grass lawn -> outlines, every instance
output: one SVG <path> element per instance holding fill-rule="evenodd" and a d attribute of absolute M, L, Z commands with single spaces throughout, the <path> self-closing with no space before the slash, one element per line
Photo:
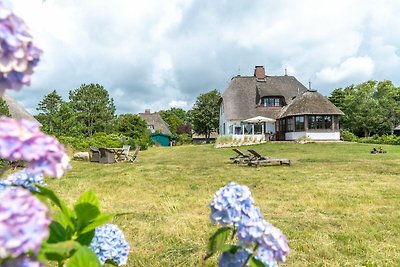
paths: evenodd
<path fill-rule="evenodd" d="M 230 148 L 216 149 L 209 145 L 166 147 L 156 147 L 140 152 L 135 164 L 123 163 L 107 165 L 74 161 L 72 170 L 60 180 L 47 180 L 48 186 L 57 192 L 61 198 L 72 204 L 80 194 L 90 188 L 96 192 L 102 204 L 102 210 L 116 215 L 112 221 L 122 229 L 131 247 L 128 266 L 215 266 L 218 260 L 215 256 L 204 263 L 201 259 L 204 255 L 208 238 L 217 229 L 209 221 L 209 204 L 215 192 L 221 187 L 232 181 L 248 186 L 266 219 L 280 229 L 288 238 L 291 252 L 284 266 L 400 266 L 400 146 L 381 146 L 389 152 L 385 154 L 370 154 L 370 150 L 376 145 L 345 143 L 270 143 L 262 145 L 241 147 L 242 152 L 252 148 L 265 155 L 291 159 L 294 163 L 290 166 L 267 166 L 258 168 L 231 164 L 228 159 L 236 154 Z"/>

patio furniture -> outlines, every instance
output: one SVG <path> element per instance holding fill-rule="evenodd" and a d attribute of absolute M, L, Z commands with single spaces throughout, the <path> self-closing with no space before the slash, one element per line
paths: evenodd
<path fill-rule="evenodd" d="M 254 150 L 247 150 L 254 156 L 248 161 L 248 165 L 250 166 L 254 165 L 257 167 L 261 165 L 263 163 L 269 164 L 274 163 L 278 163 L 281 165 L 285 164 L 290 165 L 292 160 L 284 159 L 277 158 L 267 157 L 260 154 Z"/>
<path fill-rule="evenodd" d="M 107 164 L 111 163 L 115 163 L 116 162 L 116 158 L 115 153 L 111 150 L 107 148 L 99 148 L 100 154 L 99 164 L 100 163 Z"/>
<path fill-rule="evenodd" d="M 92 162 L 99 162 L 100 156 L 100 152 L 98 148 L 93 146 L 90 146 L 91 155 L 90 160 Z"/>
<path fill-rule="evenodd" d="M 245 154 L 241 151 L 239 149 L 233 148 L 232 150 L 236 152 L 238 156 L 230 158 L 233 162 L 234 163 L 241 163 L 248 162 L 250 160 L 250 156 Z"/>
<path fill-rule="evenodd" d="M 121 159 L 124 160 L 129 160 L 130 158 L 129 152 L 130 150 L 130 145 L 123 145 L 123 150 L 120 156 Z"/>
<path fill-rule="evenodd" d="M 128 161 L 130 162 L 134 162 L 136 159 L 140 150 L 140 146 L 136 146 L 135 150 L 134 151 L 133 156 L 129 156 Z"/>

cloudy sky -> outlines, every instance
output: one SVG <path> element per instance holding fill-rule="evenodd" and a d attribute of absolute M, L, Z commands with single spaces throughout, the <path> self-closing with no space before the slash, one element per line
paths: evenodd
<path fill-rule="evenodd" d="M 54 89 L 68 101 L 68 91 L 78 88 L 83 83 L 98 83 L 104 86 L 114 100 L 118 114 L 143 112 L 147 107 L 154 111 L 176 107 L 190 109 L 199 94 L 216 88 L 222 93 L 232 77 L 238 74 L 253 75 L 255 65 L 264 65 L 268 75 L 284 75 L 284 68 L 306 86 L 310 80 L 313 88 L 328 96 L 333 89 L 359 83 L 371 79 L 381 80 L 386 79 L 392 80 L 396 86 L 400 86 L 400 10 L 400 0 L 371 1 L 367 0 L 251 0 L 221 0 L 217 1 L 197 0 L 85 0 L 9 0 L 15 13 L 23 18 L 33 31 L 36 43 L 45 51 L 32 79 L 32 85 L 17 93 L 9 93 L 35 115 L 38 102 Z"/>

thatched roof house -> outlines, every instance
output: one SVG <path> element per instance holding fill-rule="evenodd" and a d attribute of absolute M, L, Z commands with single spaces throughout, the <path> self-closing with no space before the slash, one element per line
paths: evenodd
<path fill-rule="evenodd" d="M 286 75 L 282 76 L 267 76 L 263 66 L 256 66 L 253 76 L 237 76 L 233 77 L 228 87 L 222 95 L 220 105 L 220 134 L 225 135 L 244 136 L 250 134 L 264 140 L 267 135 L 272 137 L 277 140 L 295 140 L 301 137 L 305 137 L 317 140 L 336 140 L 340 139 L 340 133 L 338 124 L 339 116 L 344 114 L 326 98 L 314 90 L 309 90 L 294 77 Z M 265 117 L 265 122 L 253 124 L 244 121 L 258 116 Z"/>
<path fill-rule="evenodd" d="M 153 133 L 157 131 L 163 134 L 170 135 L 172 134 L 170 130 L 169 129 L 168 125 L 162 118 L 158 113 L 151 113 L 149 109 L 146 109 L 144 113 L 139 113 L 139 116 L 145 121 L 146 121 L 148 129 Z"/>
<path fill-rule="evenodd" d="M 12 118 L 19 119 L 36 120 L 29 112 L 18 103 L 15 99 L 10 96 L 6 94 L 2 95 L 4 96 L 0 96 L 6 103 L 9 109 L 10 114 Z"/>

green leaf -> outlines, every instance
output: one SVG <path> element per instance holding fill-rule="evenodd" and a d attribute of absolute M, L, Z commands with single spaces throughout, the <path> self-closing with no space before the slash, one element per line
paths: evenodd
<path fill-rule="evenodd" d="M 264 265 L 264 263 L 257 259 L 253 257 L 250 260 L 250 267 L 266 267 L 266 265 Z"/>
<path fill-rule="evenodd" d="M 229 251 L 233 254 L 235 254 L 241 247 L 239 246 L 227 244 L 225 244 L 221 246 L 220 249 L 221 252 L 225 252 Z"/>
<path fill-rule="evenodd" d="M 225 245 L 227 238 L 228 240 L 229 235 L 232 230 L 230 227 L 222 227 L 217 230 L 210 238 L 208 244 L 208 249 L 207 254 L 205 258 L 206 259 L 212 256 L 214 253 L 226 248 Z"/>
<path fill-rule="evenodd" d="M 100 215 L 100 210 L 95 205 L 88 203 L 80 203 L 76 205 L 75 204 L 74 210 L 76 214 L 77 218 L 77 230 L 80 231 L 86 227 L 89 224 L 99 215 Z"/>
<path fill-rule="evenodd" d="M 78 242 L 70 240 L 67 241 L 55 243 L 49 244 L 51 243 L 44 243 L 40 252 L 45 254 L 47 259 L 50 260 L 62 260 L 70 257 L 74 252 L 80 248 L 81 248 L 81 246 Z"/>
<path fill-rule="evenodd" d="M 86 247 L 81 247 L 70 259 L 67 265 L 67 267 L 100 267 L 101 265 L 95 253 L 88 248 Z"/>
<path fill-rule="evenodd" d="M 81 234 L 76 238 L 76 241 L 85 246 L 89 246 L 95 234 L 95 231 L 94 230 Z"/>
<path fill-rule="evenodd" d="M 81 232 L 82 234 L 87 232 L 90 231 L 94 230 L 95 228 L 103 225 L 113 217 L 113 215 L 104 213 L 101 213 L 99 216 L 84 228 Z"/>
<path fill-rule="evenodd" d="M 115 266 L 119 266 L 118 263 L 115 262 L 115 261 L 108 259 L 104 262 L 107 264 L 109 264 Z"/>
<path fill-rule="evenodd" d="M 63 226 L 58 222 L 53 220 L 49 225 L 50 233 L 47 243 L 56 243 L 62 241 L 70 240 L 71 236 Z"/>
<path fill-rule="evenodd" d="M 91 189 L 87 191 L 80 196 L 75 205 L 82 203 L 89 203 L 93 205 L 99 209 L 100 209 L 100 204 L 98 199 L 94 192 Z"/>

